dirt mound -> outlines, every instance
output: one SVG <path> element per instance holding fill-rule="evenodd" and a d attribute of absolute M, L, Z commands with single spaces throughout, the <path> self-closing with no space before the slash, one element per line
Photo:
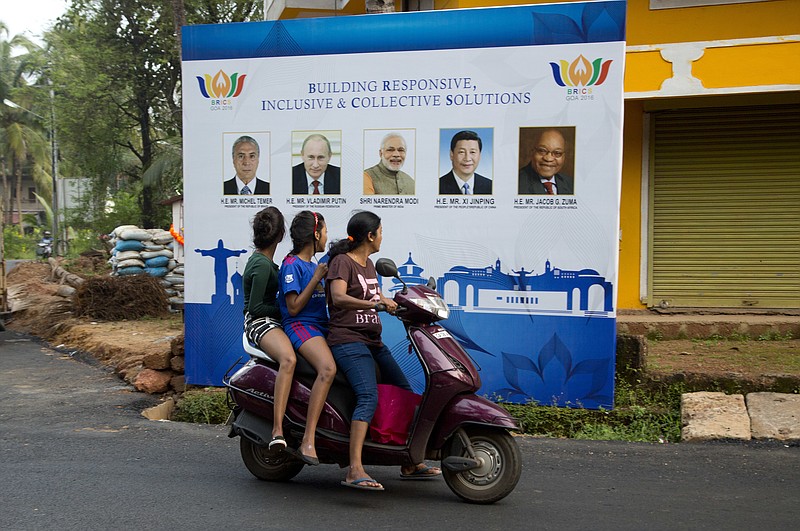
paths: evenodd
<path fill-rule="evenodd" d="M 85 279 L 91 278 L 97 276 L 108 276 L 111 272 L 111 267 L 107 260 L 107 256 L 100 251 L 93 250 L 86 252 L 74 259 L 66 261 L 64 266 L 70 273 L 75 274 Z"/>
<path fill-rule="evenodd" d="M 183 323 L 181 314 L 169 313 L 166 294 L 158 279 L 143 276 L 122 278 L 102 276 L 91 277 L 80 283 L 78 289 L 82 293 L 80 317 L 73 310 L 73 305 L 78 298 L 78 290 L 71 297 L 63 295 L 65 287 L 52 279 L 51 264 L 29 262 L 20 264 L 7 276 L 12 313 L 6 325 L 8 329 L 37 336 L 62 349 L 74 349 L 89 353 L 139 390 L 155 393 L 174 391 L 181 392 L 185 387 L 183 372 Z M 157 389 L 146 387 L 143 374 L 158 374 L 162 385 Z M 53 272 L 61 268 L 59 262 L 52 261 Z"/>
<path fill-rule="evenodd" d="M 800 389 L 800 340 L 787 333 L 784 337 L 755 339 L 708 339 L 647 341 L 646 372 L 651 378 L 662 381 L 678 381 L 687 383 L 694 389 L 720 389 L 731 393 L 767 391 L 785 393 L 797 393 Z"/>
<path fill-rule="evenodd" d="M 8 324 L 10 329 L 27 332 L 46 339 L 52 338 L 63 325 L 67 321 L 72 318 L 72 306 L 71 302 L 58 295 L 59 284 L 50 282 L 51 270 L 49 264 L 37 262 L 25 262 L 17 265 L 7 276 L 7 283 L 10 308 L 13 313 L 13 319 Z"/>
<path fill-rule="evenodd" d="M 162 317 L 168 314 L 169 303 L 167 295 L 159 280 L 153 277 L 142 275 L 123 277 L 96 277 L 88 279 L 77 289 L 74 299 L 76 315 L 111 321 L 117 321 L 127 319 L 138 319 L 144 317 Z"/>
<path fill-rule="evenodd" d="M 7 284 L 10 292 L 8 298 L 13 298 L 23 302 L 24 297 L 13 297 L 18 293 L 23 293 L 27 295 L 36 295 L 40 294 L 55 295 L 59 285 L 50 283 L 51 273 L 51 268 L 46 262 L 24 262 L 19 264 L 7 274 Z M 15 290 L 14 294 L 10 293 Z"/>
<path fill-rule="evenodd" d="M 119 370 L 141 362 L 144 357 L 161 353 L 171 352 L 171 345 L 182 333 L 182 322 L 179 316 L 173 315 L 167 318 L 132 321 L 101 322 L 76 320 L 52 339 L 60 344 L 77 347 L 83 351 L 89 352 L 100 361 Z"/>

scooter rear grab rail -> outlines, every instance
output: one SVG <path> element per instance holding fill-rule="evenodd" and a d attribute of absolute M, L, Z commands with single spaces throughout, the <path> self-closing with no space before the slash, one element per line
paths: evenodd
<path fill-rule="evenodd" d="M 251 343 L 248 338 L 246 332 L 243 332 L 242 337 L 242 344 L 244 351 L 252 357 L 260 359 L 269 362 L 278 363 L 273 359 L 264 351 L 257 346 Z"/>

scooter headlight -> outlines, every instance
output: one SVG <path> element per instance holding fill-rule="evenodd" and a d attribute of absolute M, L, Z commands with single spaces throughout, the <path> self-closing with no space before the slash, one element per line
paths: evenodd
<path fill-rule="evenodd" d="M 422 298 L 411 298 L 410 302 L 422 309 L 442 319 L 447 319 L 449 316 L 449 309 L 444 301 L 439 296 L 430 296 Z"/>

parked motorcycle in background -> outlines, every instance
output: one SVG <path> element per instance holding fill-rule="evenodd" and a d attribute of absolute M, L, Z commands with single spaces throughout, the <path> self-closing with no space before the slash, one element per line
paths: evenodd
<path fill-rule="evenodd" d="M 51 257 L 53 249 L 53 239 L 50 231 L 44 231 L 42 239 L 37 243 L 36 252 L 37 257 L 42 260 L 46 260 Z"/>

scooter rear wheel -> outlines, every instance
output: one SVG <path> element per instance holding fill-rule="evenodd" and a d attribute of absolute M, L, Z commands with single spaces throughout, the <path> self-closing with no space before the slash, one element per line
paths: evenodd
<path fill-rule="evenodd" d="M 240 449 L 242 458 L 246 467 L 253 475 L 262 480 L 280 482 L 288 481 L 296 476 L 303 469 L 304 464 L 294 459 L 287 453 L 282 451 L 272 452 L 267 448 L 261 447 L 244 437 L 240 437 Z"/>
<path fill-rule="evenodd" d="M 517 443 L 509 433 L 504 431 L 475 428 L 465 428 L 478 459 L 483 464 L 475 469 L 459 472 L 455 472 L 443 467 L 443 475 L 447 485 L 455 494 L 467 502 L 479 504 L 491 504 L 507 496 L 515 487 L 521 477 L 521 455 Z M 445 456 L 469 457 L 467 451 L 459 437 L 455 434 L 448 442 L 445 448 Z"/>

